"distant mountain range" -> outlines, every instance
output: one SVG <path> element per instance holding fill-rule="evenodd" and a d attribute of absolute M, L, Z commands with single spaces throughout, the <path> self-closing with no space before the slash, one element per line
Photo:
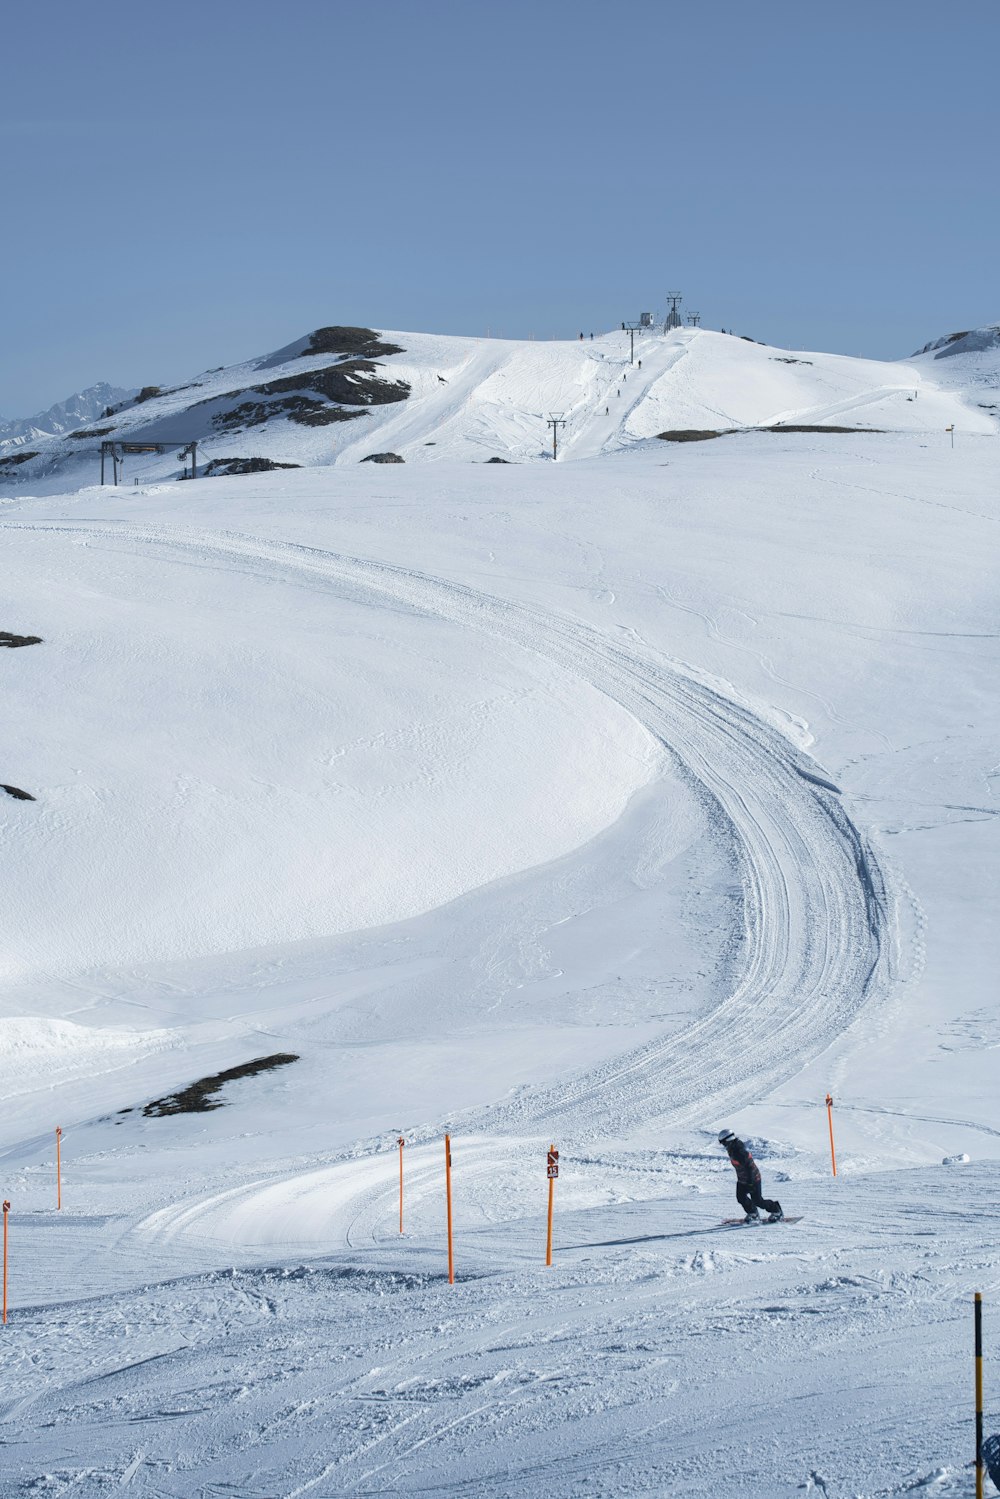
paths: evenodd
<path fill-rule="evenodd" d="M 558 460 L 592 459 L 657 439 L 695 440 L 747 431 L 867 431 L 997 433 L 1000 422 L 1000 349 L 995 326 L 948 336 L 910 359 L 888 362 L 813 351 L 789 350 L 698 327 L 644 330 L 634 338 L 624 329 L 562 341 L 501 340 L 400 332 L 337 325 L 321 327 L 275 351 L 235 365 L 208 370 L 181 385 L 122 391 L 101 383 L 38 416 L 0 427 L 0 483 L 35 493 L 70 491 L 102 481 L 137 484 L 189 477 L 193 443 L 198 479 L 279 468 L 380 463 L 553 461 L 552 413 L 558 416 Z"/>
<path fill-rule="evenodd" d="M 109 406 L 129 399 L 136 394 L 135 390 L 116 387 L 104 382 L 100 382 L 43 411 L 24 418 L 0 418 L 0 444 L 29 442 L 37 438 L 59 436 L 85 423 L 101 417 Z"/>

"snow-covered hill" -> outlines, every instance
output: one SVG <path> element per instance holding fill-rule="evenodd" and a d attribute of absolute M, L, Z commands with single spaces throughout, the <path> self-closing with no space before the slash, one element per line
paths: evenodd
<path fill-rule="evenodd" d="M 635 340 L 635 361 L 625 332 L 565 342 L 516 342 L 332 327 L 318 330 L 270 355 L 213 371 L 168 392 L 149 386 L 109 418 L 84 425 L 67 438 L 36 444 L 38 456 L 0 458 L 0 481 L 39 493 L 96 483 L 101 440 L 161 446 L 161 450 L 124 456 L 125 482 L 181 477 L 189 462 L 178 450 L 196 440 L 202 472 L 229 473 L 264 463 L 310 467 L 355 463 L 390 453 L 410 464 L 448 460 L 526 462 L 551 456 L 550 414 L 561 414 L 560 460 L 576 459 L 630 449 L 665 433 L 819 425 L 918 433 L 954 427 L 962 433 L 995 433 L 998 413 L 978 393 L 982 371 L 954 361 L 943 371 L 932 355 L 894 363 L 775 348 L 698 328 L 642 333 Z M 1000 353 L 981 353 L 982 368 L 1000 369 Z"/>
<path fill-rule="evenodd" d="M 996 1339 L 1000 879 L 997 428 L 959 360 L 990 360 L 991 350 L 889 365 L 776 350 L 694 330 L 636 345 L 643 369 L 624 365 L 622 335 L 557 346 L 430 338 L 339 331 L 116 412 L 114 431 L 171 440 L 136 487 L 142 457 L 127 455 L 124 489 L 5 492 L 0 829 L 5 870 L 0 998 L 0 1194 L 13 1204 L 0 1426 L 2 1495 L 441 1495 L 574 1499 L 584 1495 L 968 1499 L 971 1446 L 971 1292 L 986 1292 L 988 1429 L 1000 1427 L 1000 1339 Z M 723 1124 L 745 1134 L 794 1225 L 732 1229 L 733 1176 L 715 1138 Z M 196 415 L 208 454 L 302 462 L 296 470 L 173 483 Z M 443 1134 L 451 1133 L 457 1285 L 447 1284 Z M 558 1144 L 554 1266 L 545 1267 L 546 1148 Z M 771 425 L 702 444 L 657 442 L 658 430 Z M 566 410 L 565 463 L 541 462 L 548 408 Z M 824 1097 L 833 1092 L 839 1174 L 831 1176 Z M 397 1133 L 405 1134 L 405 1233 L 399 1234 Z M 61 1126 L 62 1204 L 55 1210 L 55 1126 Z M 67 475 L 94 479 L 81 438 Z M 356 461 L 386 448 L 407 460 L 389 468 Z"/>

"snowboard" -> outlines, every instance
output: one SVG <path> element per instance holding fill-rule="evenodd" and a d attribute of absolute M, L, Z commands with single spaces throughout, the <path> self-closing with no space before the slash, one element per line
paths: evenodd
<path fill-rule="evenodd" d="M 1000 1435 L 994 1434 L 987 1438 L 983 1444 L 982 1452 L 987 1471 L 995 1486 L 1000 1490 Z"/>
<path fill-rule="evenodd" d="M 747 1224 L 743 1217 L 723 1219 L 720 1226 L 737 1226 L 749 1228 L 754 1228 L 762 1226 L 774 1226 L 765 1218 L 761 1218 L 758 1222 Z M 802 1221 L 802 1216 L 786 1216 L 779 1220 L 775 1220 L 775 1224 L 781 1223 L 792 1224 Z"/>

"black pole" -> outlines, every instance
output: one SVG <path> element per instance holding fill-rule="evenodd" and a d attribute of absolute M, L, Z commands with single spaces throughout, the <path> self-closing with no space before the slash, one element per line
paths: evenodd
<path fill-rule="evenodd" d="M 982 1368 L 982 1294 L 976 1291 L 974 1303 L 974 1323 L 976 1418 L 976 1452 L 975 1456 L 976 1474 L 976 1499 L 983 1499 L 983 1391 Z"/>

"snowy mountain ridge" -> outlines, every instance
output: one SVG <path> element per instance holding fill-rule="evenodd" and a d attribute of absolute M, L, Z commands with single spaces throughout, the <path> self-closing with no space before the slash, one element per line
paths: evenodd
<path fill-rule="evenodd" d="M 504 461 L 521 463 L 552 458 L 552 414 L 563 423 L 556 429 L 560 462 L 626 451 L 661 437 L 708 436 L 751 428 L 825 427 L 921 433 L 949 428 L 983 436 L 998 431 L 997 409 L 976 394 L 1000 380 L 1000 356 L 988 330 L 953 341 L 955 353 L 942 367 L 939 353 L 893 362 L 778 348 L 700 328 L 640 331 L 634 341 L 622 330 L 580 339 L 545 342 L 473 338 L 330 326 L 319 328 L 272 353 L 205 373 L 171 390 L 149 385 L 105 417 L 87 421 L 68 434 L 39 440 L 34 452 L 0 455 L 0 481 L 41 493 L 91 485 L 99 479 L 101 441 L 145 446 L 148 452 L 127 454 L 127 479 L 142 482 L 182 477 L 188 463 L 177 451 L 196 441 L 200 472 L 231 473 L 275 466 L 320 467 L 388 459 L 407 463 Z"/>
<path fill-rule="evenodd" d="M 106 382 L 98 383 L 68 397 L 45 410 L 23 418 L 0 418 L 0 450 L 8 444 L 18 444 L 38 439 L 62 435 L 85 423 L 98 419 L 109 405 L 128 400 L 135 394 L 135 390 L 113 386 Z"/>
<path fill-rule="evenodd" d="M 912 358 L 932 352 L 937 358 L 950 357 L 960 354 L 984 352 L 993 349 L 1000 348 L 1000 323 L 975 329 L 956 332 L 945 336 L 923 346 Z"/>

